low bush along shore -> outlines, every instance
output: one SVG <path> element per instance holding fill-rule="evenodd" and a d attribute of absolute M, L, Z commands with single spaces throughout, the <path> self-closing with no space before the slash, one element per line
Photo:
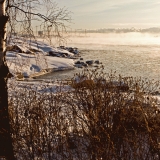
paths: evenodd
<path fill-rule="evenodd" d="M 85 159 L 92 160 L 102 159 L 113 160 L 125 159 L 126 160 L 155 160 L 160 158 L 160 113 L 159 102 L 154 94 L 158 92 L 159 82 L 144 81 L 138 78 L 117 76 L 112 73 L 105 75 L 102 70 L 95 70 L 89 71 L 85 70 L 80 74 L 78 74 L 67 83 L 69 84 L 60 83 L 56 85 L 42 84 L 37 86 L 28 84 L 29 85 L 23 85 L 20 81 L 18 85 L 9 84 L 9 107 L 12 136 L 15 156 L 19 159 L 28 160 L 28 159 L 65 160 L 77 159 L 81 160 Z"/>

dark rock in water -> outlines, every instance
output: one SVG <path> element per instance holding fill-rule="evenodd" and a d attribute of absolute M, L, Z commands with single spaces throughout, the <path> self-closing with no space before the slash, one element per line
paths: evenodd
<path fill-rule="evenodd" d="M 74 48 L 74 52 L 72 53 L 77 54 L 79 53 L 78 48 Z"/>
<path fill-rule="evenodd" d="M 77 54 L 78 56 L 79 50 L 78 52 L 78 48 L 74 47 L 75 48 L 71 47 L 60 46 L 56 48 L 66 50 L 76 55 Z"/>
<path fill-rule="evenodd" d="M 96 60 L 95 62 L 96 64 L 100 64 L 99 60 Z"/>
<path fill-rule="evenodd" d="M 61 46 L 58 48 L 65 49 L 65 46 Z"/>
<path fill-rule="evenodd" d="M 83 64 L 84 67 L 88 67 L 88 64 L 86 63 Z"/>
<path fill-rule="evenodd" d="M 67 50 L 72 53 L 74 54 L 78 54 L 79 53 L 78 48 L 66 47 L 66 51 Z"/>
<path fill-rule="evenodd" d="M 52 51 L 47 52 L 49 53 L 49 56 L 52 56 L 57 57 L 57 53 Z"/>
<path fill-rule="evenodd" d="M 81 65 L 83 64 L 75 64 L 75 67 L 80 68 L 84 67 Z"/>
<path fill-rule="evenodd" d="M 83 68 L 83 66 L 81 65 L 79 66 L 77 67 L 79 68 Z"/>
<path fill-rule="evenodd" d="M 89 65 L 92 65 L 93 64 L 93 60 L 89 60 L 85 62 Z"/>
<path fill-rule="evenodd" d="M 82 65 L 86 64 L 84 63 L 86 62 L 81 62 Z"/>
<path fill-rule="evenodd" d="M 75 64 L 82 64 L 80 63 L 82 62 L 79 61 L 75 62 Z"/>
<path fill-rule="evenodd" d="M 88 67 L 88 64 L 84 62 L 77 61 L 76 63 L 75 61 L 75 67 L 81 68 L 86 67 Z"/>
<path fill-rule="evenodd" d="M 80 58 L 80 60 L 83 60 L 83 58 Z"/>

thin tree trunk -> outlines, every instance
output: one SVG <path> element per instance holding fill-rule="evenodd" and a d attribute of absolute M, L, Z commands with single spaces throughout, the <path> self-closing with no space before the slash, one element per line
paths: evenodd
<path fill-rule="evenodd" d="M 5 0 L 0 0 L 0 158 L 3 157 L 7 159 L 8 160 L 14 160 L 14 158 L 12 142 L 10 131 L 9 117 L 8 110 L 8 100 L 7 81 L 7 76 L 9 75 L 9 71 L 6 62 L 5 58 L 5 54 L 6 42 L 5 44 L 6 36 L 6 24 L 8 20 L 8 18 L 9 17 L 5 16 Z"/>

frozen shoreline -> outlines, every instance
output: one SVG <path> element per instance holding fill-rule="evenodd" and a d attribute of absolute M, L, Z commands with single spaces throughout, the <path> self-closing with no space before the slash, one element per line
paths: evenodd
<path fill-rule="evenodd" d="M 27 78 L 31 78 L 57 71 L 74 69 L 74 54 L 64 49 L 53 47 L 43 42 L 39 41 L 31 41 L 21 38 L 15 38 L 11 44 L 7 46 L 7 51 L 6 56 L 7 64 L 11 73 L 19 79 Z M 55 55 L 53 56 L 50 55 L 49 52 L 51 52 Z"/>

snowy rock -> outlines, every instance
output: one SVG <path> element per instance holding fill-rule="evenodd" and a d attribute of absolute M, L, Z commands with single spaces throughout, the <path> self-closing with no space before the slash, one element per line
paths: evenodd
<path fill-rule="evenodd" d="M 17 52 L 11 51 L 9 52 L 7 52 L 7 57 L 17 57 Z"/>
<path fill-rule="evenodd" d="M 47 52 L 49 53 L 49 56 L 57 57 L 57 53 L 52 51 Z"/>
<path fill-rule="evenodd" d="M 62 57 L 67 58 L 67 55 L 63 54 Z"/>
<path fill-rule="evenodd" d="M 13 46 L 8 46 L 7 49 L 7 51 L 12 51 L 20 53 L 32 54 L 34 53 L 25 46 L 15 45 L 11 45 Z"/>

